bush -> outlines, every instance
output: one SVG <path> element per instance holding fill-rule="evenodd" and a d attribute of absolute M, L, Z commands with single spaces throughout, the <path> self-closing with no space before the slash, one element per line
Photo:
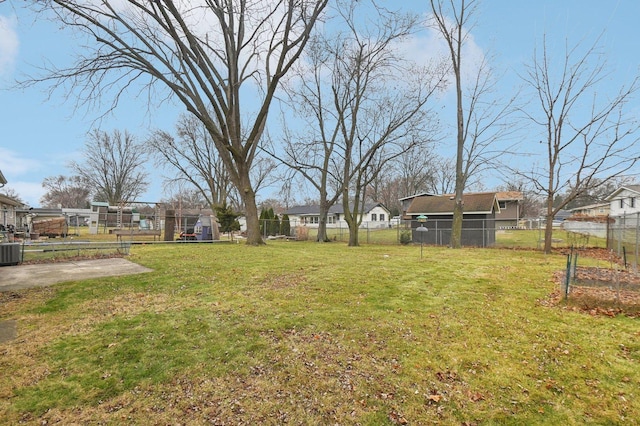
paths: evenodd
<path fill-rule="evenodd" d="M 403 230 L 400 234 L 400 243 L 404 245 L 411 243 L 412 239 L 411 235 L 411 231 L 407 230 Z"/>
<path fill-rule="evenodd" d="M 282 219 L 280 223 L 280 233 L 281 235 L 290 236 L 291 229 L 290 228 L 290 223 L 289 216 L 285 213 L 282 218 Z"/>
<path fill-rule="evenodd" d="M 299 226 L 297 227 L 296 228 L 296 239 L 302 241 L 304 241 L 308 240 L 309 236 L 309 229 L 303 226 Z"/>

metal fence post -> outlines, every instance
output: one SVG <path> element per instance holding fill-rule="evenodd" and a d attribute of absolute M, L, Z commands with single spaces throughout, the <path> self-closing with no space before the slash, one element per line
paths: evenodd
<path fill-rule="evenodd" d="M 565 300 L 567 300 L 568 299 L 569 287 L 571 272 L 571 265 L 572 255 L 568 253 L 567 258 L 566 268 L 565 285 L 565 290 L 564 288 L 565 294 Z"/>
<path fill-rule="evenodd" d="M 640 222 L 640 212 L 636 213 L 636 245 L 633 257 L 633 269 L 637 270 L 638 268 L 638 222 Z"/>
<path fill-rule="evenodd" d="M 486 247 L 486 219 L 483 219 L 482 222 L 482 239 L 483 243 L 482 247 Z"/>
<path fill-rule="evenodd" d="M 620 234 L 618 240 L 618 248 L 617 252 L 619 256 L 622 250 L 622 244 L 624 236 L 624 231 L 626 224 L 626 217 L 622 215 L 620 230 Z"/>

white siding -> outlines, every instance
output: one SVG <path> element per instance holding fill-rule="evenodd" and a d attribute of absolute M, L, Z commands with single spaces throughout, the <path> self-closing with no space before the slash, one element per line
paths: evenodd
<path fill-rule="evenodd" d="M 360 228 L 381 228 L 388 227 L 391 219 L 389 211 L 381 206 L 376 206 L 370 211 L 364 214 Z M 290 214 L 289 217 L 291 226 L 305 226 L 311 228 L 318 228 L 317 219 L 318 215 L 307 215 L 301 216 Z M 347 223 L 344 219 L 344 215 L 340 214 L 339 220 L 334 220 L 335 214 L 330 214 L 327 223 L 327 228 L 347 229 L 348 227 Z"/>
<path fill-rule="evenodd" d="M 634 191 L 623 189 L 610 201 L 610 216 L 619 216 L 627 214 L 636 213 L 640 212 L 640 194 Z"/>

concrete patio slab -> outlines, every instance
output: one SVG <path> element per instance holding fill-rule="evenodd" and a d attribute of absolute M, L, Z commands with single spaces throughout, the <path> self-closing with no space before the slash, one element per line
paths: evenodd
<path fill-rule="evenodd" d="M 0 292 L 47 286 L 62 282 L 95 278 L 100 277 L 129 275 L 148 272 L 152 270 L 122 258 L 85 260 L 55 263 L 32 264 L 0 267 Z"/>

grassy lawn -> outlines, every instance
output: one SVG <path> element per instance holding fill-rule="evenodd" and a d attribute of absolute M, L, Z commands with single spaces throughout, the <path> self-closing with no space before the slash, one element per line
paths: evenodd
<path fill-rule="evenodd" d="M 516 247 L 538 249 L 542 249 L 544 245 L 544 230 L 498 230 L 496 233 L 496 246 L 501 247 Z M 562 229 L 554 229 L 552 237 L 552 247 L 590 247 L 607 248 L 606 239 L 587 235 L 578 234 L 574 232 L 569 232 Z"/>
<path fill-rule="evenodd" d="M 0 293 L 0 320 L 18 320 L 18 339 L 0 344 L 0 418 L 2 423 L 157 424 L 193 423 L 198 424 L 433 424 L 631 424 L 640 419 L 640 350 L 638 321 L 627 317 L 595 317 L 538 303 L 555 289 L 551 274 L 564 267 L 565 257 L 518 250 L 425 248 L 422 261 L 419 246 L 366 246 L 352 249 L 341 243 L 273 242 L 262 248 L 239 245 L 134 245 L 130 259 L 155 270 L 148 274 L 74 282 L 15 293 Z"/>

